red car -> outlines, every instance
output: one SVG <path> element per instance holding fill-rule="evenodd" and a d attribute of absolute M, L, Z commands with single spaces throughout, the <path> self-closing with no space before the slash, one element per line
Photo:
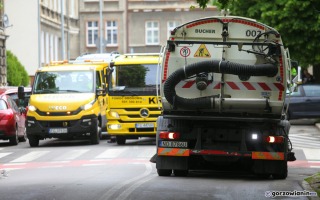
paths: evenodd
<path fill-rule="evenodd" d="M 21 141 L 26 141 L 26 131 L 25 124 L 26 116 L 25 107 L 23 106 L 19 108 L 14 100 L 8 95 L 15 95 L 17 92 L 17 87 L 16 89 L 12 88 L 1 88 L 0 91 L 0 139 L 7 140 L 9 140 L 11 145 L 16 145 Z"/>

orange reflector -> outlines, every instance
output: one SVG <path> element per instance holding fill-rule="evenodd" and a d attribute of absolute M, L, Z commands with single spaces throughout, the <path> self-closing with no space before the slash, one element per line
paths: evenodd
<path fill-rule="evenodd" d="M 252 152 L 252 159 L 267 160 L 284 160 L 284 153 L 282 152 Z"/>
<path fill-rule="evenodd" d="M 156 153 L 160 156 L 189 156 L 190 154 L 190 150 L 188 149 L 172 148 L 164 148 L 158 147 L 158 152 Z"/>

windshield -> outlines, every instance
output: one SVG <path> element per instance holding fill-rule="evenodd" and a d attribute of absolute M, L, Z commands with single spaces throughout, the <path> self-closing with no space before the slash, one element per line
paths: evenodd
<path fill-rule="evenodd" d="M 111 76 L 111 82 L 109 85 L 109 94 L 116 96 L 120 95 L 123 96 L 143 96 L 156 95 L 156 78 L 157 64 L 141 64 L 137 65 L 129 65 L 115 66 Z"/>
<path fill-rule="evenodd" d="M 36 94 L 60 93 L 90 93 L 94 92 L 94 80 L 93 82 L 94 76 L 94 71 L 87 70 L 89 71 L 64 71 L 44 72 L 40 72 L 36 75 L 33 88 L 33 93 Z"/>

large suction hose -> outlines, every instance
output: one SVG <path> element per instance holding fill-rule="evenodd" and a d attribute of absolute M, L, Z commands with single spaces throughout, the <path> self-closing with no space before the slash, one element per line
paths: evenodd
<path fill-rule="evenodd" d="M 168 102 L 175 107 L 185 108 L 190 109 L 210 109 L 214 108 L 214 96 L 208 97 L 195 98 L 191 99 L 181 97 L 176 94 L 175 87 L 180 81 L 185 79 L 193 75 L 201 73 L 209 72 L 229 74 L 239 75 L 260 76 L 266 76 L 271 77 L 275 76 L 278 72 L 278 67 L 273 64 L 265 64 L 251 65 L 235 63 L 227 61 L 212 60 L 208 61 L 204 61 L 191 64 L 177 70 L 169 76 L 164 85 L 164 95 Z"/>

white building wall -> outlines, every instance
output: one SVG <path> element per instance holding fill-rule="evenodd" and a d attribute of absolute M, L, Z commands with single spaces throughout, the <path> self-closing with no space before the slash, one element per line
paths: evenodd
<path fill-rule="evenodd" d="M 34 76 L 35 72 L 39 65 L 38 52 L 38 0 L 7 0 L 5 3 L 5 11 L 8 15 L 10 24 L 14 25 L 6 29 L 6 34 L 9 35 L 7 42 L 7 50 L 13 51 L 11 52 L 16 55 L 26 70 L 29 75 Z"/>

